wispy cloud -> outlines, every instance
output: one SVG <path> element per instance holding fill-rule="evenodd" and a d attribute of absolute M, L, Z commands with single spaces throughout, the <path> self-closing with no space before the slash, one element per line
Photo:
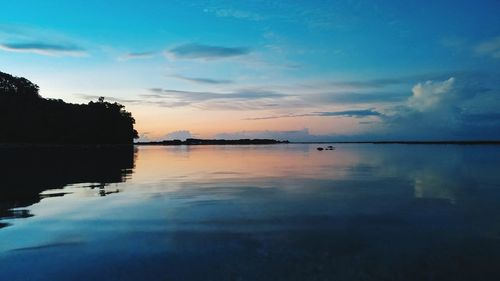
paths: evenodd
<path fill-rule="evenodd" d="M 247 118 L 243 120 L 257 120 L 278 119 L 283 118 L 306 117 L 316 116 L 321 117 L 346 117 L 361 118 L 375 116 L 381 116 L 382 114 L 378 112 L 373 109 L 364 109 L 360 110 L 354 110 L 336 111 L 320 112 L 316 112 L 300 114 L 289 114 L 273 116 L 258 117 L 252 118 Z"/>
<path fill-rule="evenodd" d="M 125 99 L 107 96 L 104 96 L 105 101 L 112 102 L 122 103 L 129 104 L 134 104 L 141 103 L 144 101 L 137 99 Z M 95 95 L 81 94 L 77 94 L 75 95 L 85 100 L 92 101 L 97 101 L 100 97 L 104 97 L 102 96 Z"/>
<path fill-rule="evenodd" d="M 170 77 L 176 78 L 182 80 L 195 83 L 206 84 L 228 84 L 233 82 L 232 80 L 216 79 L 207 78 L 193 77 L 188 77 L 180 75 L 170 75 Z"/>
<path fill-rule="evenodd" d="M 168 89 L 154 88 L 150 90 L 158 95 L 155 97 L 162 97 L 175 98 L 187 101 L 197 101 L 220 100 L 251 100 L 271 98 L 281 98 L 289 96 L 285 94 L 276 92 L 257 89 L 245 89 L 227 93 L 206 92 L 186 91 Z"/>
<path fill-rule="evenodd" d="M 210 13 L 218 17 L 223 17 L 240 19 L 247 20 L 256 21 L 260 21 L 264 19 L 264 17 L 260 14 L 247 11 L 241 10 L 222 8 L 213 7 L 211 8 L 205 8 L 203 11 L 207 13 Z"/>
<path fill-rule="evenodd" d="M 141 99 L 128 99 L 112 97 L 108 96 L 104 96 L 105 101 L 111 102 L 115 102 L 123 104 L 140 105 L 147 105 L 154 106 L 171 108 L 185 106 L 190 105 L 190 103 L 181 101 L 156 100 L 150 100 L 148 99 L 161 98 L 161 96 L 157 95 L 143 95 Z M 75 95 L 87 101 L 96 101 L 102 96 L 95 95 L 79 94 Z"/>
<path fill-rule="evenodd" d="M 347 110 L 343 111 L 323 112 L 314 112 L 315 116 L 337 116 L 350 117 L 361 118 L 371 116 L 381 116 L 382 114 L 378 112 L 373 109 L 364 109 L 360 110 Z"/>
<path fill-rule="evenodd" d="M 0 44 L 0 49 L 5 51 L 16 52 L 34 53 L 35 54 L 50 56 L 83 56 L 87 55 L 86 51 L 82 48 L 74 45 L 64 44 L 60 44 L 40 42 L 31 42 L 29 43 L 10 43 Z"/>
<path fill-rule="evenodd" d="M 408 93 L 402 91 L 398 92 L 347 92 L 337 93 L 335 92 L 331 93 L 325 92 L 326 93 L 311 94 L 306 97 L 308 101 L 316 103 L 323 103 L 346 104 L 357 104 L 380 103 L 390 103 L 401 102 L 405 100 L 409 97 Z"/>
<path fill-rule="evenodd" d="M 361 8 L 365 9 L 368 14 L 375 12 L 375 4 L 366 3 L 363 5 L 359 5 L 358 1 L 334 5 L 327 1 L 319 1 L 326 3 L 319 5 L 316 2 L 313 6 L 309 3 L 302 3 L 294 1 L 242 1 L 238 2 L 226 0 L 222 1 L 209 1 L 207 6 L 205 1 L 198 5 L 202 7 L 203 12 L 208 13 L 220 18 L 231 18 L 240 20 L 253 21 L 257 22 L 262 21 L 271 21 L 290 24 L 297 24 L 312 29 L 328 30 L 333 28 L 337 29 L 341 28 L 345 29 L 357 24 L 360 20 L 350 15 L 351 9 L 360 10 Z M 331 8 L 335 6 L 335 10 Z"/>
<path fill-rule="evenodd" d="M 150 94 L 141 94 L 140 98 L 145 99 L 144 103 L 164 107 L 192 106 L 201 110 L 247 110 L 251 109 L 256 110 L 267 109 L 278 106 L 278 100 L 280 105 L 288 101 L 288 98 L 293 98 L 293 96 L 279 92 L 260 89 L 243 89 L 226 92 L 206 92 L 186 91 L 157 88 L 152 88 Z"/>
<path fill-rule="evenodd" d="M 392 85 L 401 84 L 407 82 L 407 79 L 395 78 L 383 78 L 379 79 L 364 80 L 342 81 L 336 81 L 332 82 L 333 85 L 341 87 L 366 88 L 380 88 Z"/>
<path fill-rule="evenodd" d="M 500 36 L 493 38 L 483 42 L 477 45 L 474 50 L 475 50 L 476 54 L 485 56 L 489 56 L 496 59 L 500 59 Z"/>
<path fill-rule="evenodd" d="M 197 44 L 192 44 L 186 44 L 175 47 L 167 51 L 167 53 L 177 58 L 198 59 L 205 59 L 210 60 L 241 56 L 248 54 L 252 51 L 248 48 L 244 47 L 231 47 Z"/>
<path fill-rule="evenodd" d="M 139 59 L 143 59 L 152 58 L 156 53 L 152 51 L 147 51 L 145 52 L 131 52 L 123 55 L 118 58 L 121 60 L 126 60 Z"/>
<path fill-rule="evenodd" d="M 451 37 L 445 37 L 440 40 L 439 39 L 440 46 L 441 44 L 444 48 L 445 47 L 457 50 L 463 49 L 466 44 L 467 44 L 467 40 L 465 38 L 453 36 Z"/>
<path fill-rule="evenodd" d="M 343 80 L 331 81 L 330 85 L 343 88 L 366 89 L 377 89 L 397 85 L 412 84 L 424 80 L 428 80 L 443 79 L 449 76 L 451 72 L 441 73 L 435 73 L 415 74 L 403 76 L 387 77 L 375 78 L 371 79 L 349 80 Z M 467 74 L 465 73 L 456 71 L 452 74 Z"/>

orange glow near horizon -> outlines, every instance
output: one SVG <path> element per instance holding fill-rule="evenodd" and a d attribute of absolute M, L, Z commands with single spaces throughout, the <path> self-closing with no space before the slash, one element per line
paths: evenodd
<path fill-rule="evenodd" d="M 277 115 L 272 112 L 254 111 L 201 111 L 191 108 L 165 108 L 130 106 L 126 108 L 131 111 L 136 120 L 136 128 L 139 134 L 145 134 L 152 139 L 160 139 L 170 132 L 185 130 L 190 131 L 195 137 L 206 138 L 212 138 L 216 135 L 222 133 L 233 133 L 245 131 L 290 131 L 308 129 L 310 134 L 324 135 L 333 134 L 349 134 L 359 130 L 359 122 L 356 118 L 333 117 L 297 117 L 255 120 L 244 120 L 256 116 L 273 116 Z"/>

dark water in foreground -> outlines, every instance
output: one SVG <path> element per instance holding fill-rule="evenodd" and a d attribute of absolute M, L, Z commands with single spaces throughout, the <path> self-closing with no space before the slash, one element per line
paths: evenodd
<path fill-rule="evenodd" d="M 316 151 L 316 145 L 291 145 L 253 146 L 141 147 L 136 150 L 86 150 L 0 149 L 0 280 L 316 280 L 500 280 L 500 146 L 370 145 L 338 145 L 335 151 Z"/>

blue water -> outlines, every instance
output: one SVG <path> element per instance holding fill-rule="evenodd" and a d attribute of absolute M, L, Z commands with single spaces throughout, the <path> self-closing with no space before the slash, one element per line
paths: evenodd
<path fill-rule="evenodd" d="M 3 159 L 0 165 L 0 280 L 357 280 L 500 280 L 500 146 L 342 144 L 332 151 L 316 151 L 318 145 L 285 144 L 264 146 L 220 146 L 138 147 L 134 150 L 108 152 L 98 151 L 41 151 L 6 148 L 0 150 Z"/>

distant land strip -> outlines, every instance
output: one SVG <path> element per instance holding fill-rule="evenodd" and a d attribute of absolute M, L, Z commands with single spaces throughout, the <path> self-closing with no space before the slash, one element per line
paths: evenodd
<path fill-rule="evenodd" d="M 425 144 L 432 145 L 500 145 L 500 140 L 482 140 L 480 141 L 341 141 L 319 142 L 288 142 L 295 144 L 410 144 L 427 145 Z"/>
<path fill-rule="evenodd" d="M 281 141 L 272 139 L 239 139 L 235 140 L 217 139 L 199 139 L 189 138 L 184 141 L 178 140 L 168 140 L 148 142 L 136 142 L 135 145 L 163 145 L 167 146 L 180 145 L 258 145 L 273 144 L 277 144 L 290 143 L 286 140 Z"/>

